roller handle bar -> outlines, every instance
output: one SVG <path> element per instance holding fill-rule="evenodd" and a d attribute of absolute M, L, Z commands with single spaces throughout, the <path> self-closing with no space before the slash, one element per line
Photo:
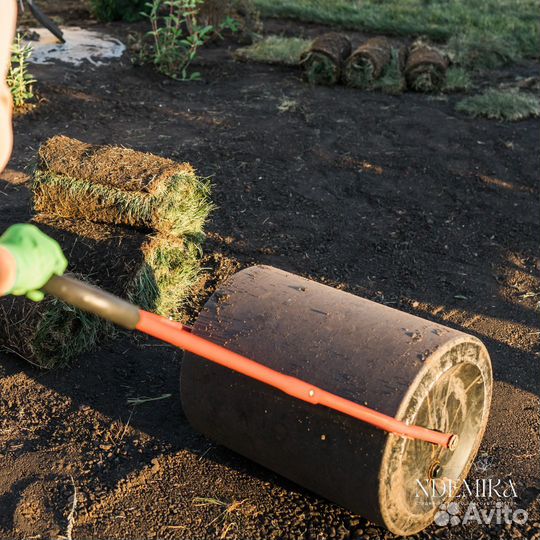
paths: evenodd
<path fill-rule="evenodd" d="M 428 429 L 420 426 L 408 425 L 394 418 L 326 391 L 307 382 L 281 373 L 201 337 L 192 334 L 190 328 L 154 314 L 142 310 L 136 306 L 94 286 L 84 283 L 69 275 L 52 277 L 42 290 L 75 307 L 99 316 L 129 330 L 138 330 L 147 334 L 278 389 L 287 394 L 314 405 L 322 405 L 350 416 L 388 432 L 414 439 L 418 439 L 454 450 L 457 444 L 457 436 Z"/>
<path fill-rule="evenodd" d="M 72 306 L 99 316 L 129 330 L 135 330 L 140 318 L 140 308 L 118 297 L 99 288 L 83 282 L 70 275 L 53 276 L 41 290 L 59 299 Z"/>

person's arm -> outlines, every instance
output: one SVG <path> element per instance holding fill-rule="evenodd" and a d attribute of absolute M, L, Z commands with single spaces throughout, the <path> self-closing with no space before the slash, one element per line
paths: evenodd
<path fill-rule="evenodd" d="M 0 0 L 0 172 L 2 172 L 10 159 L 13 144 L 12 121 L 12 99 L 11 92 L 7 84 L 6 79 L 10 65 L 11 59 L 11 48 L 14 38 L 16 26 L 17 8 L 16 0 Z"/>
<path fill-rule="evenodd" d="M 0 294 L 26 295 L 30 299 L 36 301 L 42 300 L 44 295 L 41 289 L 53 275 L 62 275 L 67 266 L 67 262 L 58 243 L 31 224 L 17 224 L 9 227 L 0 237 Z"/>
<path fill-rule="evenodd" d="M 37 301 L 43 299 L 44 295 L 41 289 L 53 275 L 61 275 L 67 267 L 67 262 L 58 243 L 46 235 L 33 225 L 27 224 L 17 224 L 8 228 L 0 238 L 0 294 L 25 295 L 32 300 Z M 12 96 L 6 80 L 11 60 L 11 48 L 15 34 L 17 10 L 16 0 L 0 0 L 0 172 L 2 172 L 10 158 L 13 144 L 12 121 Z"/>

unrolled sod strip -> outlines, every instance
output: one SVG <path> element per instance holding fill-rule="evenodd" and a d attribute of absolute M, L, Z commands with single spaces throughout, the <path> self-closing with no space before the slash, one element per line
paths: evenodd
<path fill-rule="evenodd" d="M 39 227 L 59 242 L 69 261 L 68 271 L 74 273 L 79 278 L 104 288 L 113 293 L 136 301 L 145 309 L 178 320 L 184 318 L 186 301 L 199 277 L 199 249 L 196 243 L 163 236 L 149 237 L 134 229 L 104 224 L 97 224 L 81 220 L 58 219 L 40 214 L 32 221 Z M 65 365 L 84 352 L 95 349 L 102 341 L 116 333 L 112 325 L 98 318 L 75 309 L 55 299 L 48 297 L 38 304 L 22 297 L 8 297 L 0 298 L 0 349 L 16 354 L 41 368 L 48 369 Z"/>
<path fill-rule="evenodd" d="M 360 45 L 349 57 L 346 61 L 343 73 L 344 82 L 350 86 L 360 88 L 371 88 L 373 82 L 381 77 L 392 58 L 392 48 L 390 43 L 385 37 L 375 37 Z"/>
<path fill-rule="evenodd" d="M 201 236 L 204 222 L 212 207 L 209 201 L 209 184 L 198 178 L 191 165 L 174 161 L 150 154 L 120 147 L 91 145 L 65 136 L 56 136 L 45 142 L 38 151 L 39 160 L 33 181 L 34 203 L 36 211 L 68 218 L 82 218 L 96 222 L 126 225 L 143 229 L 150 229 L 176 236 Z"/>
<path fill-rule="evenodd" d="M 310 47 L 302 56 L 301 62 L 303 66 L 305 76 L 307 81 L 313 84 L 330 85 L 336 84 L 340 79 L 344 62 L 351 52 L 351 46 L 350 41 L 347 36 L 335 32 L 331 32 L 318 37 L 313 42 Z"/>
<path fill-rule="evenodd" d="M 303 54 L 309 47 L 312 41 L 295 37 L 287 37 L 271 35 L 259 40 L 248 46 L 239 48 L 234 51 L 234 59 L 241 61 L 247 61 L 282 65 L 297 66 L 300 62 Z"/>
<path fill-rule="evenodd" d="M 445 81 L 448 65 L 448 61 L 440 52 L 426 44 L 413 45 L 410 49 L 405 66 L 405 75 L 408 87 L 414 90 L 422 92 L 433 92 L 441 89 Z"/>

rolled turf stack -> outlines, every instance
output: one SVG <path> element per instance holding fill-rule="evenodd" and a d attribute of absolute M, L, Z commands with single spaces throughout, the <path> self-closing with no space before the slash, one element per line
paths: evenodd
<path fill-rule="evenodd" d="M 65 146 L 81 148 L 83 144 L 72 139 L 55 137 L 40 149 L 40 164 L 36 172 L 34 205 L 42 211 L 31 221 L 59 242 L 69 262 L 68 271 L 80 278 L 130 300 L 147 310 L 180 321 L 185 315 L 186 301 L 199 278 L 202 231 L 205 219 L 211 208 L 208 198 L 208 185 L 199 181 L 191 168 L 159 157 L 116 147 L 116 169 L 111 166 L 108 176 L 104 167 L 108 166 L 111 147 L 87 147 L 86 152 L 79 157 L 82 171 L 88 171 L 91 163 L 100 182 L 92 182 L 89 176 L 77 180 L 61 174 L 63 167 L 74 173 L 77 163 L 72 162 Z M 83 352 L 94 349 L 102 341 L 116 332 L 112 325 L 49 297 L 39 304 L 20 297 L 0 298 L 0 347 L 18 355 L 37 366 L 48 369 L 65 365 Z M 163 194 L 185 197 L 180 202 L 185 212 L 196 210 L 191 214 L 177 214 L 177 222 L 173 218 L 172 205 Z M 151 186 L 148 191 L 121 188 L 136 186 Z M 183 177 L 190 188 L 184 189 L 176 183 Z M 107 157 L 101 166 L 96 156 L 101 152 Z M 150 192 L 156 180 L 162 192 Z M 48 166 L 54 165 L 55 174 L 42 161 L 45 152 Z M 167 208 L 167 219 L 162 219 L 162 208 Z M 94 220 L 114 222 L 101 224 L 90 220 L 89 216 Z M 138 208 L 143 208 L 144 217 L 137 213 Z M 150 231 L 162 227 L 166 232 Z M 172 171 L 175 164 L 181 174 Z M 106 181 L 114 187 L 109 192 Z"/>
<path fill-rule="evenodd" d="M 302 56 L 301 63 L 303 67 L 306 80 L 312 84 L 327 85 L 331 85 L 336 84 L 340 80 L 344 63 L 351 53 L 351 44 L 349 39 L 345 35 L 335 32 L 331 32 L 320 36 L 313 41 L 310 47 Z"/>
<path fill-rule="evenodd" d="M 404 71 L 408 87 L 416 91 L 429 93 L 441 90 L 445 82 L 448 65 L 448 61 L 438 50 L 423 43 L 412 45 L 409 51 Z"/>
<path fill-rule="evenodd" d="M 375 80 L 378 80 L 383 74 L 390 63 L 392 58 L 392 48 L 390 43 L 385 37 L 375 37 L 360 45 L 349 57 L 346 61 L 343 72 L 343 78 L 345 83 L 352 87 L 366 89 L 371 88 Z"/>
<path fill-rule="evenodd" d="M 179 164 L 169 159 L 120 147 L 92 145 L 64 136 L 57 136 L 48 140 L 38 151 L 39 161 L 33 183 L 34 205 L 36 211 L 67 218 L 83 218 L 91 221 L 126 225 L 143 229 L 149 229 L 179 237 L 200 235 L 210 208 L 208 200 L 208 185 L 199 179 L 190 164 L 185 163 Z"/>

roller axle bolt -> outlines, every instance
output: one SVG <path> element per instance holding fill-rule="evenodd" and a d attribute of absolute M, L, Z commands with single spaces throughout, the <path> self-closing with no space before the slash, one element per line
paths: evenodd
<path fill-rule="evenodd" d="M 438 478 L 441 476 L 442 468 L 439 462 L 437 461 L 431 465 L 429 472 L 429 478 L 432 479 Z"/>
<path fill-rule="evenodd" d="M 454 434 L 450 439 L 448 445 L 448 449 L 452 451 L 454 451 L 457 447 L 459 440 L 459 439 L 458 435 Z"/>

